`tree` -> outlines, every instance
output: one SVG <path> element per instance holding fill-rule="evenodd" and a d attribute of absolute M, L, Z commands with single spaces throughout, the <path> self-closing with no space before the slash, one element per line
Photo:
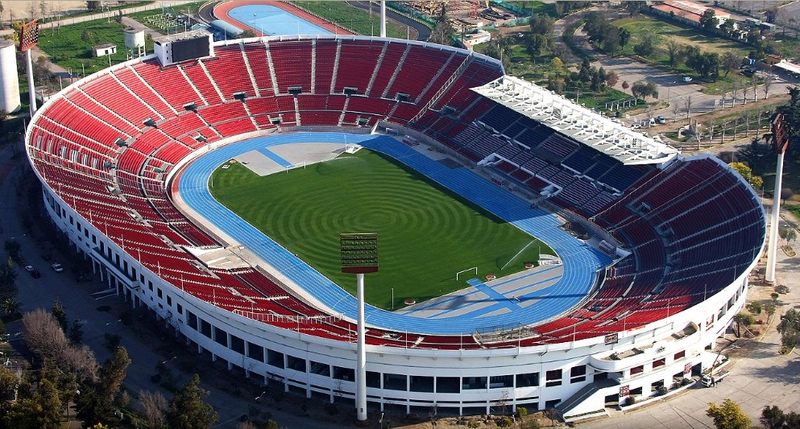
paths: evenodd
<path fill-rule="evenodd" d="M 692 104 L 693 104 L 692 96 L 690 95 L 691 96 L 687 96 L 684 100 L 685 109 L 686 113 L 688 119 L 691 113 Z"/>
<path fill-rule="evenodd" d="M 655 50 L 655 45 L 657 45 L 659 41 L 658 37 L 651 33 L 644 33 L 640 38 L 640 42 L 634 46 L 634 52 L 638 55 L 644 57 L 650 56 Z"/>
<path fill-rule="evenodd" d="M 721 58 L 721 65 L 725 73 L 726 78 L 730 72 L 737 69 L 741 61 L 732 51 L 726 51 Z"/>
<path fill-rule="evenodd" d="M 51 308 L 51 313 L 58 323 L 64 333 L 66 333 L 68 328 L 67 323 L 67 318 L 65 310 L 63 306 L 58 299 L 56 300 Z"/>
<path fill-rule="evenodd" d="M 101 394 L 112 398 L 119 393 L 127 373 L 127 369 L 131 362 L 126 349 L 122 346 L 118 346 L 115 350 L 113 354 L 100 370 L 99 381 L 99 390 Z"/>
<path fill-rule="evenodd" d="M 169 409 L 167 413 L 167 418 L 170 428 L 175 429 L 191 429 L 208 428 L 217 420 L 218 416 L 212 407 L 203 401 L 204 397 L 209 393 L 200 387 L 200 380 L 198 375 L 194 374 L 191 380 L 184 388 L 177 392 L 170 403 Z"/>
<path fill-rule="evenodd" d="M 15 314 L 19 311 L 20 304 L 12 297 L 8 297 L 3 299 L 0 303 L 0 307 L 1 307 L 4 314 L 11 316 Z"/>
<path fill-rule="evenodd" d="M 763 188 L 763 177 L 754 175 L 750 166 L 744 163 L 740 162 L 731 162 L 729 165 L 732 169 L 739 173 L 755 190 Z"/>
<path fill-rule="evenodd" d="M 712 418 L 717 429 L 748 429 L 750 426 L 750 420 L 737 403 L 729 399 L 725 399 L 720 405 L 711 402 L 705 414 Z"/>
<path fill-rule="evenodd" d="M 625 80 L 624 80 L 621 85 L 621 87 L 625 90 L 626 90 L 630 87 L 629 83 Z"/>
<path fill-rule="evenodd" d="M 658 98 L 658 89 L 654 83 L 642 80 L 634 83 L 631 89 L 632 94 L 636 97 L 645 99 L 648 97 Z"/>
<path fill-rule="evenodd" d="M 788 349 L 795 347 L 800 339 L 800 313 L 795 309 L 789 309 L 782 317 L 777 329 L 782 334 L 782 345 Z"/>
<path fill-rule="evenodd" d="M 250 38 L 257 37 L 256 33 L 251 30 L 245 30 L 236 37 L 239 39 Z"/>
<path fill-rule="evenodd" d="M 591 68 L 589 60 L 585 57 L 582 62 L 578 73 L 580 82 L 587 83 L 591 80 Z"/>
<path fill-rule="evenodd" d="M 11 370 L 4 365 L 0 365 L 0 403 L 13 399 L 15 391 L 19 382 L 17 375 Z"/>
<path fill-rule="evenodd" d="M 40 308 L 31 312 L 25 313 L 22 318 L 23 328 L 23 337 L 27 346 L 35 356 L 43 361 L 48 360 L 54 360 L 66 346 L 66 338 L 58 323 L 54 317 Z"/>
<path fill-rule="evenodd" d="M 746 305 L 747 309 L 752 313 L 757 315 L 761 314 L 763 308 L 760 302 L 751 302 Z"/>
<path fill-rule="evenodd" d="M 732 35 L 735 30 L 734 22 L 730 19 L 726 19 L 719 27 L 722 32 L 727 35 Z"/>
<path fill-rule="evenodd" d="M 436 43 L 444 45 L 448 45 L 452 44 L 452 39 L 455 32 L 447 17 L 444 3 L 442 2 L 440 12 L 436 18 L 436 24 L 429 38 L 430 41 Z"/>
<path fill-rule="evenodd" d="M 667 51 L 669 58 L 669 63 L 671 67 L 675 67 L 681 62 L 681 58 L 684 51 L 683 46 L 673 40 L 668 40 L 666 44 Z"/>
<path fill-rule="evenodd" d="M 783 412 L 779 407 L 775 406 L 765 406 L 763 410 L 761 415 L 760 422 L 768 429 L 779 429 L 783 428 L 785 421 L 785 416 Z"/>
<path fill-rule="evenodd" d="M 746 328 L 751 325 L 755 323 L 755 318 L 750 314 L 742 312 L 736 314 L 733 318 L 737 325 L 737 329 L 736 336 L 741 338 L 741 327 L 743 326 Z"/>
<path fill-rule="evenodd" d="M 77 344 L 81 343 L 83 334 L 82 326 L 79 320 L 73 320 L 69 330 L 69 338 L 72 343 Z"/>
<path fill-rule="evenodd" d="M 606 74 L 606 82 L 609 87 L 614 87 L 618 82 L 619 78 L 616 72 L 612 71 L 611 71 Z"/>
<path fill-rule="evenodd" d="M 20 244 L 16 240 L 12 239 L 7 239 L 4 243 L 4 248 L 9 257 L 15 260 L 19 259 Z"/>
<path fill-rule="evenodd" d="M 776 307 L 774 303 L 769 302 L 764 305 L 764 311 L 767 315 L 770 319 L 774 314 L 776 310 Z"/>
<path fill-rule="evenodd" d="M 708 31 L 712 31 L 716 29 L 719 24 L 718 19 L 715 15 L 715 9 L 706 9 L 700 18 L 700 24 L 702 28 Z"/>
<path fill-rule="evenodd" d="M 165 427 L 166 423 L 166 419 L 165 415 L 168 404 L 164 396 L 159 392 L 140 391 L 138 395 L 139 401 L 142 408 L 142 412 L 147 424 L 148 428 L 153 429 L 160 429 Z"/>
<path fill-rule="evenodd" d="M 551 17 L 544 15 L 538 15 L 530 19 L 530 25 L 531 33 L 536 34 L 547 35 L 552 31 L 553 27 L 553 20 Z"/>
<path fill-rule="evenodd" d="M 624 49 L 624 48 L 630 40 L 631 34 L 627 29 L 623 28 L 619 30 L 618 40 L 619 46 Z M 628 4 L 632 3 L 633 2 L 629 2 Z"/>
<path fill-rule="evenodd" d="M 772 75 L 766 75 L 764 78 L 763 83 L 764 99 L 768 98 L 769 91 L 771 86 L 773 82 L 773 78 Z"/>

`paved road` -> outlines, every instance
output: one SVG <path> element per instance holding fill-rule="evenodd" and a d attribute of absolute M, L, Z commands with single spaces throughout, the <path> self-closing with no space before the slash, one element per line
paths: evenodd
<path fill-rule="evenodd" d="M 749 355 L 732 359 L 731 374 L 715 388 L 695 388 L 668 399 L 625 414 L 617 414 L 613 417 L 579 425 L 580 428 L 601 429 L 620 429 L 637 428 L 660 429 L 683 428 L 714 428 L 713 421 L 704 414 L 709 402 L 719 403 L 728 397 L 738 403 L 756 425 L 765 405 L 776 405 L 785 411 L 800 412 L 800 358 L 797 351 L 788 356 L 780 355 L 780 336 L 772 322 L 762 342 L 743 347 L 741 354 Z M 778 274 L 778 284 L 785 284 L 790 287 L 791 293 L 783 296 L 774 320 L 778 320 L 779 315 L 800 303 L 800 266 L 797 258 L 789 258 L 779 251 Z M 771 288 L 755 285 L 749 294 L 768 298 Z M 717 344 L 728 344 L 724 339 Z"/>

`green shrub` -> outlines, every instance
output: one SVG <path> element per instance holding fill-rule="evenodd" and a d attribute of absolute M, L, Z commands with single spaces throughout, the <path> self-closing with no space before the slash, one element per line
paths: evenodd
<path fill-rule="evenodd" d="M 513 421 L 510 417 L 506 416 L 503 416 L 497 420 L 496 423 L 498 427 L 510 427 L 513 425 Z"/>
<path fill-rule="evenodd" d="M 524 417 L 528 415 L 528 411 L 526 407 L 520 406 L 518 406 L 517 409 L 518 414 L 520 418 Z"/>
<path fill-rule="evenodd" d="M 476 429 L 480 427 L 480 422 L 478 421 L 472 420 L 467 423 L 467 427 L 471 429 Z"/>
<path fill-rule="evenodd" d="M 628 396 L 625 401 L 625 405 L 629 405 L 627 406 L 634 405 L 636 402 L 636 398 L 633 396 Z"/>
<path fill-rule="evenodd" d="M 658 387 L 657 390 L 657 394 L 658 396 L 662 396 L 668 393 L 668 389 L 667 387 L 662 385 L 663 386 Z"/>

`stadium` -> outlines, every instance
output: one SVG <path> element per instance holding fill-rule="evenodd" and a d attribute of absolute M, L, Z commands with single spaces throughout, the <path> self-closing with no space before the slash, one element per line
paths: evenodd
<path fill-rule="evenodd" d="M 207 36 L 188 33 L 157 43 L 155 54 L 108 68 L 70 85 L 37 111 L 27 131 L 25 149 L 41 184 L 48 215 L 106 282 L 135 307 L 148 307 L 201 355 L 238 372 L 310 398 L 353 405 L 355 390 L 357 304 L 347 277 L 336 273 L 338 233 L 364 228 L 381 229 L 381 272 L 367 279 L 367 401 L 371 412 L 481 414 L 503 408 L 558 409 L 564 417 L 588 415 L 633 394 L 647 396 L 711 367 L 719 356 L 710 349 L 744 303 L 748 276 L 759 259 L 765 240 L 765 215 L 755 193 L 737 173 L 712 156 L 683 157 L 677 150 L 525 81 L 505 75 L 500 62 L 470 51 L 421 42 L 347 35 L 270 37 L 214 42 Z M 405 232 L 422 237 L 395 245 Z M 430 235 L 415 229 L 433 223 Z"/>

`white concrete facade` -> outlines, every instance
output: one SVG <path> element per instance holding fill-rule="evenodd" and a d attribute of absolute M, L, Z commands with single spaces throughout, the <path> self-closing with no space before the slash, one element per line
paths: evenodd
<path fill-rule="evenodd" d="M 671 386 L 675 374 L 683 374 L 685 367 L 705 369 L 702 351 L 726 330 L 733 316 L 744 304 L 749 270 L 727 287 L 701 304 L 668 318 L 636 330 L 620 332 L 617 344 L 605 344 L 604 337 L 534 347 L 470 350 L 437 350 L 367 345 L 367 400 L 371 411 L 389 409 L 401 412 L 427 412 L 433 407 L 454 414 L 495 413 L 501 405 L 513 409 L 522 405 L 530 410 L 552 408 L 597 380 L 612 379 L 614 384 L 595 391 L 565 414 L 576 415 L 604 409 L 609 395 L 618 395 L 621 385 L 646 398 L 659 385 Z M 250 377 L 281 383 L 286 390 L 352 405 L 355 393 L 356 343 L 330 340 L 275 327 L 221 309 L 183 291 L 142 266 L 135 257 L 126 253 L 46 187 L 44 193 L 45 205 L 52 220 L 78 250 L 92 260 L 95 271 L 135 307 L 144 305 L 184 337 L 199 352 L 208 352 L 212 360 L 224 359 L 230 369 L 237 367 Z M 616 361 L 607 358 L 613 353 L 623 354 L 635 347 L 645 351 Z M 676 340 L 672 335 L 681 332 L 689 325 L 699 328 L 692 334 Z"/>

